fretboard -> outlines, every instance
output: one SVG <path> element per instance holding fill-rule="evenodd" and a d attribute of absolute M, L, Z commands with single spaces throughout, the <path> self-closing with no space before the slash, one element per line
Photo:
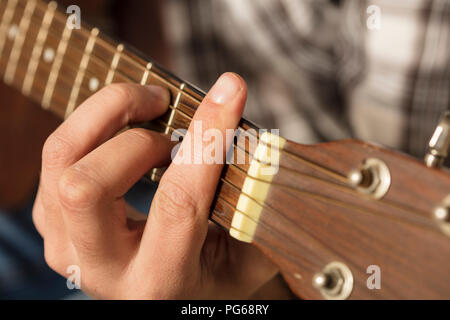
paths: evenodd
<path fill-rule="evenodd" d="M 117 42 L 103 34 L 97 29 L 82 23 L 80 29 L 72 29 L 67 26 L 68 15 L 56 3 L 39 0 L 0 0 L 0 74 L 3 78 L 4 82 L 14 87 L 46 109 L 54 113 L 62 119 L 67 118 L 85 100 L 103 87 L 112 83 L 129 82 L 145 85 L 152 84 L 167 87 L 171 95 L 171 100 L 168 112 L 158 119 L 149 124 L 153 130 L 170 134 L 181 129 L 187 129 L 196 110 L 205 95 L 202 91 L 185 81 L 181 80 L 129 46 Z M 226 165 L 222 176 L 213 210 L 213 219 L 224 226 L 229 227 L 254 149 L 244 134 L 238 133 L 257 127 L 245 120 L 241 120 L 231 154 L 236 160 L 244 151 L 245 160 L 242 164 Z M 163 171 L 155 168 L 148 176 L 154 181 L 159 181 Z"/>

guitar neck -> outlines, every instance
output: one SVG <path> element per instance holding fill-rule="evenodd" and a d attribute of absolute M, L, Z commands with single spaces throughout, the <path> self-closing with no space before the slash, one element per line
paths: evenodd
<path fill-rule="evenodd" d="M 205 95 L 202 91 L 185 81 L 178 78 L 135 50 L 104 35 L 96 28 L 92 28 L 83 23 L 79 29 L 67 27 L 68 15 L 58 10 L 56 2 L 47 3 L 40 0 L 10 0 L 0 2 L 0 14 L 2 18 L 0 25 L 0 67 L 4 81 L 8 84 L 18 89 L 26 96 L 37 102 L 44 108 L 54 113 L 63 119 L 67 118 L 83 101 L 103 87 L 112 83 L 125 82 L 159 85 L 168 88 L 171 94 L 170 113 L 160 119 L 157 130 L 168 133 L 175 129 L 185 129 L 189 125 L 190 119 Z M 247 128 L 254 126 L 244 119 L 240 126 Z"/>
<path fill-rule="evenodd" d="M 166 87 L 170 92 L 171 99 L 169 109 L 166 114 L 151 123 L 151 129 L 169 134 L 181 129 L 187 129 L 196 110 L 206 94 L 185 81 L 178 78 L 135 50 L 104 35 L 96 28 L 92 28 L 83 23 L 79 29 L 70 29 L 67 25 L 68 15 L 59 10 L 55 2 L 48 3 L 40 0 L 9 0 L 0 2 L 0 73 L 5 83 L 19 90 L 25 95 L 62 119 L 66 118 L 85 100 L 103 87 L 112 83 L 127 82 L 145 85 L 151 84 Z M 211 219 L 229 230 L 233 215 L 243 183 L 242 172 L 247 172 L 248 166 L 244 164 L 230 169 L 226 167 L 221 183 L 227 182 L 232 191 L 223 191 L 226 201 L 218 200 L 213 207 Z M 254 150 L 245 143 L 245 139 L 238 138 L 232 150 L 237 154 L 238 148 L 244 150 L 248 159 Z M 238 130 L 257 129 L 254 125 L 243 119 L 240 123 Z M 163 169 L 154 169 L 148 177 L 157 182 L 163 173 Z M 217 192 L 219 199 L 221 191 Z"/>

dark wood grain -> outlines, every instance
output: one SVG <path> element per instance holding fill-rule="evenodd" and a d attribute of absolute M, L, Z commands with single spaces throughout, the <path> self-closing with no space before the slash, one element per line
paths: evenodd
<path fill-rule="evenodd" d="M 283 153 L 281 159 L 280 170 L 273 182 L 258 229 L 255 242 L 259 248 L 278 263 L 293 291 L 305 298 L 321 298 L 320 294 L 312 285 L 312 277 L 331 261 L 344 262 L 352 271 L 356 283 L 351 298 L 358 299 L 380 298 L 387 299 L 421 299 L 450 298 L 450 239 L 433 219 L 432 211 L 450 192 L 450 175 L 440 170 L 426 168 L 422 163 L 404 155 L 359 141 L 348 140 L 312 146 L 304 146 L 292 143 L 287 144 L 285 150 L 345 176 L 368 157 L 378 158 L 386 162 L 392 174 L 392 184 L 386 196 L 380 200 L 375 200 L 339 183 L 328 178 Z M 369 275 L 365 271 L 370 264 L 381 267 L 381 290 L 369 290 L 365 284 Z M 298 173 L 285 173 L 284 168 L 290 168 Z M 296 273 L 301 275 L 301 279 L 294 277 Z"/>

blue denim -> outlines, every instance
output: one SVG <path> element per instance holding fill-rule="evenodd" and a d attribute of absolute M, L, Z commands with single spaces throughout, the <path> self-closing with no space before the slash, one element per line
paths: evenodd
<path fill-rule="evenodd" d="M 15 212 L 8 212 L 0 210 L 0 299 L 81 299 L 88 298 L 79 290 L 69 290 L 66 284 L 66 279 L 51 270 L 46 264 L 44 258 L 43 242 L 32 222 L 32 209 L 33 199 L 27 207 Z M 155 184 L 140 182 L 129 191 L 125 197 L 128 202 L 141 212 L 147 213 L 156 188 Z"/>

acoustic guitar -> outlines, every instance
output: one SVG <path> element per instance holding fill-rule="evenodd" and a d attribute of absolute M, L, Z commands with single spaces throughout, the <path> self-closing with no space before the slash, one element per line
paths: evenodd
<path fill-rule="evenodd" d="M 261 134 L 256 125 L 244 119 L 240 123 L 230 155 L 234 159 L 243 154 L 246 160 L 225 165 L 211 210 L 210 219 L 227 230 L 233 238 L 253 244 L 278 265 L 284 278 L 293 292 L 303 299 L 450 299 L 450 172 L 440 167 L 447 154 L 450 136 L 450 116 L 447 112 L 430 141 L 430 148 L 424 163 L 398 152 L 357 140 L 348 140 L 312 145 L 301 145 L 266 132 Z M 164 86 L 171 92 L 171 102 L 168 112 L 158 119 L 142 126 L 170 134 L 187 128 L 205 93 L 173 75 L 135 50 L 104 35 L 98 30 L 82 23 L 80 28 L 69 28 L 67 12 L 58 9 L 56 3 L 37 0 L 1 0 L 0 5 L 0 72 L 5 82 L 62 119 L 67 118 L 80 103 L 106 85 L 116 82 L 131 82 Z M 163 169 L 154 168 L 147 178 L 157 182 L 163 173 Z M 248 142 L 256 137 L 256 145 Z M 267 170 L 275 165 L 279 170 Z"/>

